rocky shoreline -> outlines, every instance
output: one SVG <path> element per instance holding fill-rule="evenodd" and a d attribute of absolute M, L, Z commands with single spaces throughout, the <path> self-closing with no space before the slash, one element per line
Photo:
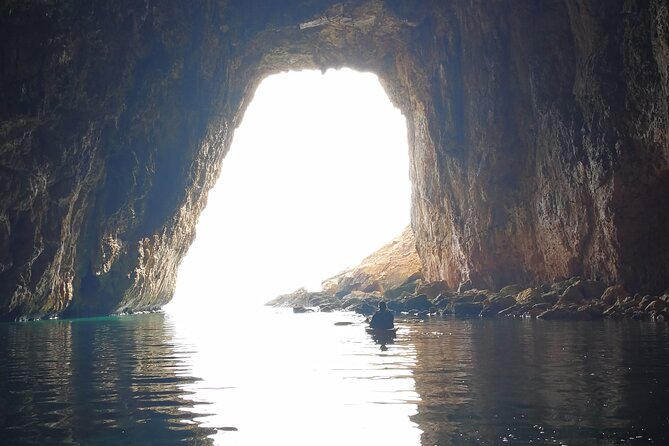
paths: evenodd
<path fill-rule="evenodd" d="M 370 315 L 375 311 L 380 300 L 385 300 L 389 307 L 396 315 L 427 316 L 454 315 L 464 317 L 518 317 L 548 320 L 579 320 L 620 319 L 651 320 L 661 322 L 669 322 L 669 289 L 660 295 L 645 295 L 630 293 L 621 285 L 608 286 L 601 282 L 575 277 L 567 280 L 535 287 L 509 285 L 497 291 L 472 289 L 449 290 L 444 282 L 427 282 L 413 278 L 397 287 L 383 292 L 378 291 L 368 292 L 354 290 L 347 294 L 326 292 L 312 292 L 302 289 L 277 297 L 265 305 L 281 307 L 292 307 L 296 313 L 312 309 L 316 311 L 351 311 L 364 315 Z"/>
<path fill-rule="evenodd" d="M 609 286 L 602 282 L 575 277 L 539 286 L 508 285 L 496 291 L 475 288 L 471 282 L 463 282 L 456 291 L 444 281 L 431 282 L 424 279 L 421 263 L 416 251 L 414 233 L 408 227 L 400 236 L 363 260 L 357 267 L 347 270 L 323 281 L 321 292 L 312 292 L 302 289 L 278 297 L 266 304 L 271 306 L 292 307 L 295 312 L 318 311 L 351 311 L 368 316 L 375 311 L 380 300 L 386 301 L 389 309 L 397 315 L 421 316 L 438 315 L 453 315 L 461 317 L 519 317 L 555 320 L 633 319 L 642 320 L 669 321 L 669 289 L 658 295 L 630 293 L 620 284 Z"/>

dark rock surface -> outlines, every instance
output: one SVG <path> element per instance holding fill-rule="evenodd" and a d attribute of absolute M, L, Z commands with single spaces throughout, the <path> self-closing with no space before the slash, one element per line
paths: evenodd
<path fill-rule="evenodd" d="M 662 295 L 637 295 L 621 294 L 622 288 L 618 285 L 607 288 L 600 282 L 583 280 L 576 277 L 571 279 L 536 288 L 527 288 L 514 295 L 508 293 L 523 287 L 517 285 L 504 287 L 500 292 L 474 289 L 463 292 L 447 291 L 432 299 L 425 294 L 407 295 L 386 301 L 388 308 L 398 316 L 421 317 L 453 315 L 457 317 L 520 317 L 547 320 L 569 320 L 573 321 L 594 320 L 603 318 L 648 320 L 667 323 L 669 315 L 669 289 Z M 323 292 L 311 292 L 301 289 L 292 293 L 279 296 L 267 305 L 293 307 L 294 312 L 306 312 L 305 307 L 322 311 L 351 311 L 370 316 L 376 309 L 380 300 L 384 300 L 380 293 L 367 293 L 355 291 L 343 297 Z M 430 289 L 430 283 L 423 283 L 417 289 Z M 550 289 L 554 291 L 541 294 L 540 289 Z M 610 298 L 612 294 L 618 295 L 612 304 Z M 591 295 L 584 291 L 601 290 Z"/>
<path fill-rule="evenodd" d="M 435 0 L 275 1 L 202 0 L 183 2 L 9 0 L 0 7 L 0 320 L 63 314 L 84 315 L 156 309 L 171 299 L 178 265 L 194 237 L 195 224 L 245 108 L 262 77 L 282 70 L 348 66 L 377 73 L 392 100 L 407 116 L 413 189 L 412 226 L 426 279 L 444 282 L 452 289 L 496 289 L 508 283 L 541 284 L 576 275 L 658 296 L 669 283 L 669 7 L 666 1 L 439 1 Z"/>

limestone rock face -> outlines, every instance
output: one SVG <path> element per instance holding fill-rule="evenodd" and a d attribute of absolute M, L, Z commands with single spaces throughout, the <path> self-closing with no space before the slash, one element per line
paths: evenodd
<path fill-rule="evenodd" d="M 456 287 L 465 282 L 480 288 L 496 288 L 509 283 L 534 284 L 574 276 L 624 284 L 627 289 L 658 290 L 669 286 L 669 7 L 666 1 L 522 0 L 366 0 L 346 1 L 308 0 L 201 0 L 181 2 L 9 0 L 0 8 L 0 319 L 61 314 L 82 315 L 157 308 L 170 300 L 179 263 L 193 239 L 195 224 L 245 108 L 262 77 L 282 70 L 347 66 L 377 73 L 390 97 L 407 118 L 413 188 L 412 225 L 426 278 Z"/>
<path fill-rule="evenodd" d="M 417 60 L 411 66 L 424 67 L 431 90 L 423 96 L 425 114 L 413 117 L 414 137 L 419 138 L 415 126 L 425 127 L 427 141 L 415 140 L 412 148 L 414 176 L 413 224 L 427 279 L 446 279 L 453 285 L 470 279 L 478 287 L 498 287 L 507 283 L 537 283 L 577 274 L 609 282 L 622 281 L 633 287 L 663 288 L 667 280 L 668 207 L 663 205 L 669 194 L 667 84 L 667 2 L 650 2 L 645 5 L 615 2 L 484 2 L 476 2 L 469 8 L 455 1 L 444 11 L 441 38 L 433 39 L 426 49 L 412 53 Z M 412 76 L 409 83 L 422 78 Z"/>
<path fill-rule="evenodd" d="M 415 281 L 422 277 L 422 271 L 420 259 L 416 250 L 416 245 L 413 232 L 409 226 L 395 239 L 367 257 L 357 266 L 326 280 L 322 283 L 324 293 L 342 297 L 347 295 L 354 291 L 369 293 L 375 292 L 382 293 L 399 287 L 408 281 Z"/>
<path fill-rule="evenodd" d="M 9 1 L 0 6 L 1 93 L 0 100 L 0 318 L 36 317 L 55 314 L 86 315 L 157 308 L 171 299 L 178 264 L 193 239 L 196 220 L 206 201 L 206 193 L 216 179 L 240 99 L 222 100 L 221 88 L 239 89 L 226 79 L 230 47 L 221 34 L 221 5 L 198 3 L 158 7 L 148 2 Z M 215 103 L 209 98 L 217 91 Z"/>

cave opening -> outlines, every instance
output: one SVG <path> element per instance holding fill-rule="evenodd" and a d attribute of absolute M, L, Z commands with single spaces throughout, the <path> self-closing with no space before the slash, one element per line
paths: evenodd
<path fill-rule="evenodd" d="M 375 74 L 344 68 L 339 70 L 286 72 L 269 76 L 260 83 L 234 136 L 230 150 L 223 162 L 220 178 L 209 194 L 207 205 L 198 222 L 196 238 L 179 269 L 175 297 L 168 308 L 213 308 L 218 302 L 252 304 L 264 303 L 279 295 L 303 287 L 315 291 L 320 289 L 320 282 L 346 268 L 355 266 L 365 257 L 398 235 L 410 222 L 410 185 L 406 122 L 400 111 L 393 106 Z"/>

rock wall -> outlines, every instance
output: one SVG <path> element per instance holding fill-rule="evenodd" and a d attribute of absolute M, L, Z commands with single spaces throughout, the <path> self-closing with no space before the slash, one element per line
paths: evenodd
<path fill-rule="evenodd" d="M 623 282 L 628 289 L 659 289 L 669 286 L 669 117 L 669 7 L 665 1 L 505 0 L 468 1 L 362 0 L 339 2 L 323 0 L 232 0 L 164 1 L 4 0 L 0 8 L 0 318 L 103 314 L 157 308 L 171 298 L 177 267 L 194 236 L 196 222 L 246 105 L 262 77 L 281 70 L 348 66 L 377 73 L 391 98 L 407 117 L 413 186 L 412 224 L 426 277 L 455 286 L 468 280 L 478 287 L 495 288 L 510 282 L 537 283 L 575 275 L 611 282 Z"/>
<path fill-rule="evenodd" d="M 0 99 L 0 191 L 0 318 L 61 314 L 84 315 L 157 308 L 171 299 L 177 265 L 194 237 L 194 224 L 206 201 L 206 193 L 218 175 L 223 149 L 235 122 L 231 119 L 237 114 L 239 99 L 221 99 L 220 86 L 238 87 L 225 79 L 230 42 L 223 42 L 219 29 L 222 13 L 216 4 L 170 2 L 159 6 L 150 2 L 19 1 L 2 3 L 0 14 L 2 88 Z"/>
<path fill-rule="evenodd" d="M 382 296 L 386 291 L 395 289 L 408 282 L 414 282 L 413 291 L 416 287 L 415 282 L 422 279 L 422 266 L 416 250 L 415 236 L 409 226 L 396 238 L 362 260 L 359 265 L 341 272 L 334 276 L 323 281 L 322 286 L 323 293 L 339 297 L 345 296 L 354 291 L 369 293 L 375 292 Z"/>
<path fill-rule="evenodd" d="M 425 115 L 414 117 L 414 124 L 427 127 L 427 140 L 413 144 L 414 190 L 413 223 L 426 273 L 429 279 L 445 279 L 453 285 L 469 279 L 477 286 L 494 288 L 513 282 L 534 283 L 577 275 L 609 282 L 623 282 L 631 289 L 659 289 L 667 286 L 669 217 L 666 204 L 669 191 L 667 161 L 669 156 L 667 95 L 668 31 L 666 2 L 557 1 L 553 2 L 484 2 L 477 2 L 469 9 L 455 1 L 443 17 L 443 33 L 415 55 L 415 66 L 426 67 L 430 89 L 424 96 Z"/>

